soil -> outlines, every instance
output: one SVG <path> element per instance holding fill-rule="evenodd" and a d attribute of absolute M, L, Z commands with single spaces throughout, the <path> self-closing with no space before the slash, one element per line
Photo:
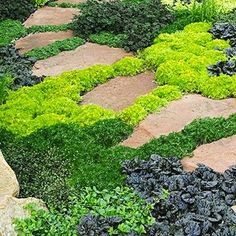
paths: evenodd
<path fill-rule="evenodd" d="M 118 48 L 111 48 L 107 46 L 90 43 L 87 43 L 79 47 L 74 50 L 63 52 L 55 56 L 42 60 L 37 61 L 33 69 L 33 73 L 38 76 L 42 76 L 43 75 L 48 76 L 52 76 L 57 75 L 63 72 L 68 71 L 75 69 L 81 69 L 97 64 L 112 64 L 125 56 L 129 56 L 133 54 L 131 54 L 126 52 L 122 49 Z"/>
<path fill-rule="evenodd" d="M 96 104 L 101 106 L 105 108 L 112 109 L 116 111 L 120 111 L 126 107 L 134 103 L 135 99 L 139 96 L 146 94 L 151 91 L 156 87 L 154 80 L 154 73 L 150 72 L 146 72 L 132 77 L 118 77 L 107 82 L 107 83 L 100 85 L 84 96 L 83 95 L 83 100 L 82 104 Z"/>
<path fill-rule="evenodd" d="M 24 22 L 24 26 L 28 28 L 34 25 L 57 25 L 66 24 L 72 21 L 75 15 L 79 14 L 79 9 L 69 8 L 49 7 L 44 7 L 39 9 L 35 12 Z"/>
<path fill-rule="evenodd" d="M 73 32 L 70 30 L 69 30 L 65 32 L 50 32 L 31 34 L 29 35 L 16 41 L 16 43 L 15 47 L 19 49 L 20 49 L 20 53 L 23 54 L 35 48 L 46 46 L 58 40 L 61 40 L 73 37 Z"/>
<path fill-rule="evenodd" d="M 143 121 L 140 124 L 135 130 L 131 137 L 130 137 L 121 144 L 126 146 L 136 148 L 146 143 L 152 139 L 160 137 L 162 135 L 166 135 L 172 132 L 176 132 L 182 130 L 184 126 L 192 122 L 195 118 L 212 117 L 221 117 L 219 116 L 227 117 L 231 114 L 236 112 L 236 99 L 214 100 L 198 95 L 185 95 L 182 99 L 175 101 L 171 102 L 166 108 L 164 108 L 159 112 L 150 115 Z"/>
<path fill-rule="evenodd" d="M 222 173 L 231 166 L 235 165 L 236 163 L 236 135 L 233 136 L 228 138 L 225 138 L 209 144 L 203 145 L 197 148 L 193 153 L 193 157 L 187 157 L 185 158 L 181 161 L 185 170 L 188 171 L 192 171 L 196 168 L 198 163 L 202 163 L 218 172 Z"/>

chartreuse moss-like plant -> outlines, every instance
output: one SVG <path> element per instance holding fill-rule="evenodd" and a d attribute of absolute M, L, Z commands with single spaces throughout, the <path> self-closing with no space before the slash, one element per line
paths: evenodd
<path fill-rule="evenodd" d="M 134 232 L 138 235 L 145 233 L 145 227 L 154 223 L 155 219 L 151 215 L 151 211 L 154 207 L 152 203 L 147 203 L 142 199 L 132 190 L 126 187 L 118 187 L 113 190 L 105 190 L 99 191 L 95 188 L 87 188 L 83 190 L 79 197 L 75 197 L 71 200 L 70 211 L 66 217 L 61 213 L 54 210 L 46 211 L 41 209 L 37 209 L 37 207 L 31 204 L 26 207 L 31 213 L 31 217 L 24 219 L 15 219 L 16 229 L 20 235 L 26 234 L 29 235 L 43 235 L 47 232 L 47 236 L 62 235 L 77 235 L 77 228 L 82 218 L 89 214 L 94 216 L 107 217 L 118 217 L 121 219 L 116 228 L 108 228 L 109 235 L 121 235 Z"/>
<path fill-rule="evenodd" d="M 205 96 L 216 99 L 220 99 L 235 96 L 235 90 L 236 76 L 229 76 L 221 75 L 218 77 L 211 77 L 208 75 L 207 66 L 219 60 L 226 60 L 226 56 L 222 49 L 229 47 L 229 42 L 222 40 L 217 40 L 213 39 L 211 34 L 207 32 L 210 29 L 211 25 L 207 23 L 194 23 L 185 27 L 184 31 L 177 32 L 173 34 L 160 34 L 154 41 L 154 45 L 144 50 L 140 55 L 140 56 L 145 62 L 147 66 L 156 70 L 156 80 L 159 85 L 174 85 L 179 87 L 184 92 L 194 92 L 203 94 Z"/>
<path fill-rule="evenodd" d="M 10 92 L 6 104 L 0 106 L 0 125 L 20 135 L 26 135 L 41 127 L 48 126 L 58 123 L 77 123 L 83 126 L 90 125 L 102 119 L 114 118 L 117 115 L 113 111 L 94 105 L 86 105 L 78 106 L 77 104 L 81 99 L 80 93 L 83 93 L 92 90 L 96 85 L 104 83 L 110 79 L 120 75 L 133 75 L 144 70 L 143 61 L 136 58 L 129 57 L 123 59 L 111 66 L 105 65 L 97 65 L 81 70 L 76 70 L 63 73 L 59 76 L 46 78 L 42 83 L 32 87 L 25 87 L 16 91 Z"/>
<path fill-rule="evenodd" d="M 46 59 L 46 58 L 57 55 L 58 54 L 63 51 L 66 51 L 73 50 L 85 43 L 85 40 L 82 39 L 78 37 L 74 37 L 72 38 L 65 39 L 63 40 L 59 40 L 52 43 L 46 46 L 32 49 L 32 50 L 26 53 L 26 56 L 35 58 L 38 60 Z"/>

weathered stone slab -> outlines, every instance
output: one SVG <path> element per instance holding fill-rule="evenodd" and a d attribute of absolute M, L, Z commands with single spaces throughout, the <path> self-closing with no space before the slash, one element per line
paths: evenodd
<path fill-rule="evenodd" d="M 73 32 L 70 30 L 69 30 L 65 32 L 51 32 L 39 33 L 27 35 L 27 36 L 16 41 L 15 47 L 19 49 L 20 49 L 20 53 L 25 53 L 35 48 L 46 46 L 58 40 L 62 40 L 73 37 Z"/>
<path fill-rule="evenodd" d="M 105 108 L 112 109 L 116 111 L 119 111 L 128 106 L 132 104 L 137 97 L 146 94 L 151 91 L 156 87 L 154 80 L 154 72 L 146 72 L 132 77 L 118 77 L 107 82 L 107 83 L 100 85 L 91 91 L 86 94 L 83 98 L 82 104 L 96 104 L 101 106 Z"/>
<path fill-rule="evenodd" d="M 182 99 L 175 101 L 171 102 L 166 108 L 164 108 L 159 112 L 150 115 L 143 121 L 140 124 L 135 130 L 131 137 L 124 141 L 123 145 L 135 148 L 140 146 L 146 143 L 152 139 L 160 137 L 162 135 L 166 135 L 172 132 L 176 132 L 182 130 L 184 126 L 192 122 L 194 119 L 206 117 L 221 117 L 219 116 L 227 117 L 231 114 L 236 112 L 236 99 L 213 100 L 199 95 L 185 95 Z M 145 132 L 145 135 L 142 134 Z"/>
<path fill-rule="evenodd" d="M 199 147 L 194 151 L 193 156 L 194 157 L 187 157 L 182 160 L 182 162 L 183 166 L 186 171 L 192 171 L 196 168 L 198 163 L 201 163 L 209 167 L 210 167 L 216 171 L 222 173 L 231 166 L 236 165 L 236 135 L 233 136 L 228 138 L 225 138 L 209 144 L 203 145 Z"/>
<path fill-rule="evenodd" d="M 0 197 L 6 195 L 13 196 L 17 196 L 19 193 L 19 185 L 16 176 L 14 172 L 7 163 L 4 158 L 0 150 Z"/>
<path fill-rule="evenodd" d="M 35 12 L 24 22 L 24 26 L 28 28 L 34 25 L 57 25 L 66 24 L 72 21 L 75 15 L 79 14 L 79 9 L 71 8 L 48 7 L 47 7 L 44 7 L 39 9 Z"/>
<path fill-rule="evenodd" d="M 33 73 L 38 76 L 44 75 L 49 76 L 57 75 L 63 72 L 75 69 L 81 69 L 97 64 L 111 64 L 122 58 L 126 56 L 130 56 L 131 54 L 126 52 L 122 49 L 118 48 L 111 48 L 104 45 L 100 45 L 92 43 L 87 43 L 79 47 L 74 50 L 63 52 L 55 56 L 48 58 L 44 60 L 37 61 L 33 69 Z"/>

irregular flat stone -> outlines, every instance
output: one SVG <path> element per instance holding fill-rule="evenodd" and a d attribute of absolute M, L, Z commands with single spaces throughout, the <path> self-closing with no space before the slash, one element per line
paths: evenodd
<path fill-rule="evenodd" d="M 17 196 L 19 193 L 19 184 L 17 180 L 16 176 L 14 172 L 7 163 L 4 158 L 0 150 L 0 197 L 6 195 L 13 196 Z M 1 221 L 1 216 L 0 219 Z"/>
<path fill-rule="evenodd" d="M 135 148 L 140 146 L 146 143 L 151 139 L 160 137 L 162 135 L 166 135 L 172 132 L 176 132 L 182 130 L 184 126 L 192 122 L 195 118 L 211 117 L 215 117 L 220 116 L 227 117 L 231 114 L 236 112 L 236 99 L 214 100 L 198 95 L 185 95 L 182 99 L 175 101 L 171 102 L 166 108 L 164 108 L 159 112 L 150 115 L 143 121 L 140 124 L 135 130 L 131 137 L 130 137 L 122 143 L 123 145 Z M 145 129 L 145 136 L 143 134 Z"/>
<path fill-rule="evenodd" d="M 33 69 L 33 73 L 38 76 L 44 75 L 49 76 L 57 75 L 65 71 L 76 69 L 81 69 L 97 64 L 111 64 L 122 58 L 126 56 L 130 56 L 131 54 L 126 52 L 122 49 L 118 48 L 111 48 L 107 46 L 90 43 L 87 43 L 74 50 L 63 52 L 55 56 L 48 58 L 44 60 L 37 61 Z"/>
<path fill-rule="evenodd" d="M 75 15 L 79 14 L 79 9 L 71 8 L 48 7 L 47 7 L 44 7 L 39 9 L 35 12 L 24 22 L 24 26 L 28 28 L 34 25 L 55 25 L 66 24 L 72 21 Z"/>
<path fill-rule="evenodd" d="M 27 217 L 29 216 L 29 212 L 28 211 L 24 209 L 24 206 L 30 203 L 35 203 L 38 207 L 46 210 L 45 204 L 40 200 L 38 199 L 33 198 L 19 199 L 9 196 L 0 196 L 0 235 L 3 236 L 16 236 L 17 234 L 14 229 L 14 225 L 13 225 L 12 221 L 14 218 L 18 218 L 22 219 Z"/>
<path fill-rule="evenodd" d="M 231 208 L 235 211 L 236 214 L 236 205 Z"/>
<path fill-rule="evenodd" d="M 29 35 L 16 41 L 15 47 L 19 49 L 20 49 L 20 53 L 23 54 L 35 48 L 46 46 L 58 40 L 62 40 L 73 37 L 73 32 L 70 30 L 69 30 L 65 32 L 50 32 L 31 34 Z"/>
<path fill-rule="evenodd" d="M 119 111 L 128 106 L 131 105 L 138 96 L 143 95 L 153 90 L 157 86 L 154 82 L 154 72 L 147 72 L 131 77 L 118 77 L 109 81 L 106 83 L 98 86 L 94 89 L 83 96 L 83 100 L 82 104 L 94 104 L 99 105 L 105 108 L 112 109 L 116 111 Z"/>
<path fill-rule="evenodd" d="M 193 157 L 187 157 L 185 158 L 181 161 L 183 165 L 184 170 L 188 171 L 192 171 L 196 168 L 198 163 L 201 163 L 209 167 L 210 167 L 216 171 L 222 173 L 231 166 L 236 165 L 236 135 L 233 136 L 228 138 L 225 138 L 212 143 L 203 145 L 197 148 L 193 153 Z"/>

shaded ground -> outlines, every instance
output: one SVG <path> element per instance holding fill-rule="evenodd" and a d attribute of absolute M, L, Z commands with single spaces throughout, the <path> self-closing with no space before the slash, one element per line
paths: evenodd
<path fill-rule="evenodd" d="M 71 22 L 75 15 L 79 14 L 79 10 L 78 9 L 70 8 L 49 7 L 48 7 L 44 7 L 39 9 L 35 12 L 24 22 L 24 26 L 26 27 L 30 27 L 34 25 L 56 25 L 65 24 Z"/>
<path fill-rule="evenodd" d="M 198 163 L 202 163 L 218 172 L 222 173 L 231 166 L 235 165 L 236 163 L 236 135 L 233 136 L 228 138 L 225 138 L 212 143 L 203 145 L 197 148 L 193 153 L 193 157 L 187 157 L 185 158 L 181 161 L 185 170 L 187 171 L 191 171 L 195 169 L 196 168 Z"/>
<path fill-rule="evenodd" d="M 138 96 L 146 94 L 154 89 L 156 85 L 153 80 L 154 80 L 154 74 L 151 72 L 147 72 L 131 77 L 118 77 L 107 82 L 107 83 L 100 85 L 84 96 L 83 95 L 83 100 L 82 104 L 88 104 L 90 103 L 99 105 L 105 108 L 112 109 L 116 111 L 119 111 L 128 106 L 131 105 Z"/>
<path fill-rule="evenodd" d="M 111 64 L 122 58 L 126 56 L 130 56 L 131 54 L 126 52 L 122 49 L 118 48 L 111 48 L 107 46 L 90 43 L 87 43 L 71 51 L 63 52 L 57 55 L 44 60 L 37 61 L 33 69 L 33 73 L 38 76 L 46 75 L 47 76 L 57 75 L 65 71 L 76 69 L 81 69 L 97 64 Z"/>
<path fill-rule="evenodd" d="M 131 137 L 130 137 L 122 143 L 123 145 L 136 148 L 146 143 L 153 138 L 168 134 L 172 132 L 179 131 L 183 129 L 185 125 L 189 124 L 192 121 L 197 118 L 208 117 L 218 117 L 220 116 L 227 117 L 231 114 L 236 112 L 236 99 L 214 100 L 198 95 L 187 95 L 178 101 L 174 101 L 164 108 L 159 112 L 150 115 L 143 121 L 140 124 L 135 130 Z"/>
<path fill-rule="evenodd" d="M 65 32 L 47 32 L 43 33 L 31 34 L 27 36 L 16 41 L 16 43 L 15 47 L 19 49 L 20 49 L 20 53 L 25 53 L 35 48 L 42 47 L 52 43 L 58 40 L 62 40 L 64 39 L 73 37 L 73 32 L 70 30 L 69 30 Z"/>

